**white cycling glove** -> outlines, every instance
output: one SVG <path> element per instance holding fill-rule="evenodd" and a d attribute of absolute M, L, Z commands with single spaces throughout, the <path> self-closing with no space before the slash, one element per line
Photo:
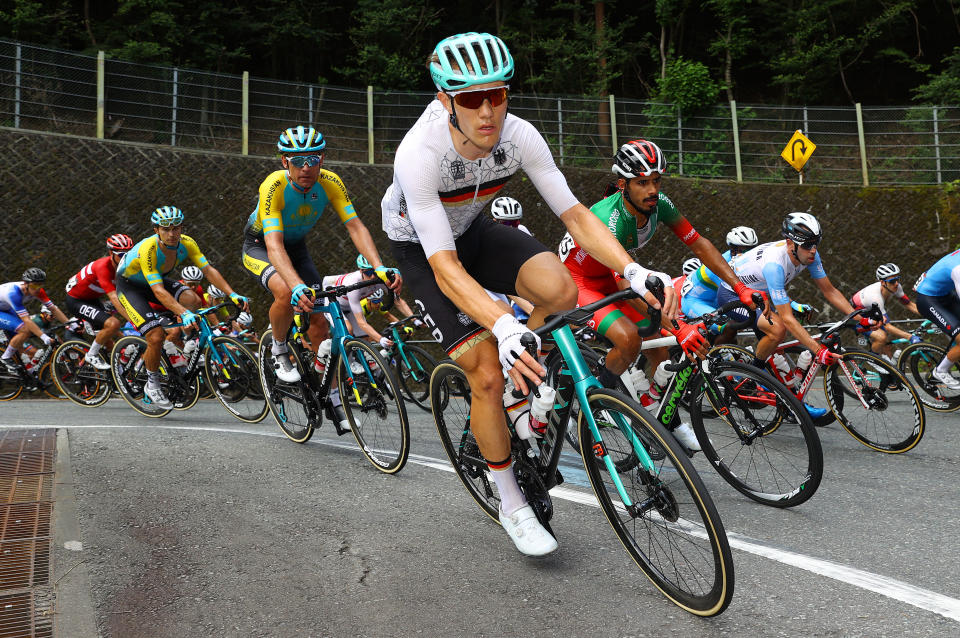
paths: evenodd
<path fill-rule="evenodd" d="M 383 349 L 389 349 L 393 344 L 392 340 L 385 336 L 381 336 L 379 343 Z"/>
<path fill-rule="evenodd" d="M 641 296 L 649 292 L 645 284 L 647 277 L 652 275 L 663 283 L 665 289 L 671 286 L 672 280 L 668 274 L 650 270 L 641 266 L 635 262 L 630 262 L 624 269 L 623 277 L 629 281 L 632 290 Z"/>
<path fill-rule="evenodd" d="M 48 346 L 52 344 L 54 340 L 48 335 L 46 333 L 42 333 L 40 338 L 44 344 Z"/>
<path fill-rule="evenodd" d="M 538 352 L 540 347 L 540 338 L 510 314 L 504 314 L 498 318 L 491 331 L 498 342 L 499 358 L 505 372 L 509 372 L 513 367 L 515 363 L 525 350 L 520 341 L 523 334 L 530 333 L 535 338 Z"/>

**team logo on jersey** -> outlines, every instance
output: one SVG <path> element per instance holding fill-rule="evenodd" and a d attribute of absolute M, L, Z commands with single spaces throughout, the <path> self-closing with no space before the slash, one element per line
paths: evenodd
<path fill-rule="evenodd" d="M 318 194 L 314 192 L 314 193 L 311 194 L 311 199 L 315 201 L 318 200 Z"/>
<path fill-rule="evenodd" d="M 504 164 L 506 161 L 506 151 L 498 146 L 497 148 L 493 153 L 493 157 L 495 164 L 499 166 Z"/>
<path fill-rule="evenodd" d="M 450 173 L 451 177 L 455 180 L 460 180 L 464 179 L 466 173 L 464 163 L 458 159 L 451 162 L 450 167 Z"/>
<path fill-rule="evenodd" d="M 459 322 L 464 326 L 468 325 L 473 321 L 470 317 L 463 312 L 459 312 L 457 316 Z"/>

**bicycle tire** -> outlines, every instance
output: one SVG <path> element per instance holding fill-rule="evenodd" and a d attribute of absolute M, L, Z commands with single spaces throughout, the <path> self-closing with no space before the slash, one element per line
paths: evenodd
<path fill-rule="evenodd" d="M 84 407 L 97 407 L 109 400 L 113 385 L 109 371 L 98 370 L 83 360 L 90 344 L 78 339 L 73 339 L 60 344 L 52 355 L 50 363 L 53 382 L 64 396 L 72 402 Z"/>
<path fill-rule="evenodd" d="M 397 352 L 394 356 L 395 360 L 394 368 L 399 381 L 401 390 L 404 395 L 425 411 L 430 411 L 430 377 L 437 364 L 436 360 L 423 349 L 417 346 L 405 344 L 404 349 L 409 365 L 403 359 Z"/>
<path fill-rule="evenodd" d="M 752 365 L 752 362 L 755 357 L 754 353 L 740 346 L 729 344 L 712 347 L 709 354 L 720 353 L 730 360 L 738 361 Z M 815 427 L 825 427 L 836 421 L 836 417 L 827 404 L 823 406 L 812 406 L 815 407 L 822 407 L 826 409 L 825 414 L 811 419 Z M 801 402 L 813 401 L 820 402 L 819 395 L 811 394 L 809 390 L 813 387 L 812 383 L 806 394 Z M 769 372 L 769 366 L 764 371 Z"/>
<path fill-rule="evenodd" d="M 946 354 L 946 350 L 939 346 L 924 341 L 904 348 L 897 360 L 897 368 L 910 380 L 918 391 L 919 398 L 926 407 L 937 412 L 949 413 L 960 409 L 960 392 L 951 390 L 932 378 L 932 371 L 942 360 Z M 952 369 L 960 373 L 960 365 L 955 364 Z"/>
<path fill-rule="evenodd" d="M 591 390 L 579 420 L 580 441 L 594 441 L 591 446 L 582 446 L 584 466 L 602 511 L 626 550 L 651 582 L 673 603 L 693 614 L 706 617 L 722 613 L 730 603 L 734 589 L 733 559 L 723 525 L 713 501 L 689 459 L 669 433 L 625 394 L 604 388 Z M 584 414 L 589 409 L 596 420 L 617 420 L 613 413 L 623 416 L 620 427 L 601 428 L 601 441 L 595 441 Z M 649 470 L 643 467 L 628 432 L 654 451 L 659 458 Z M 632 502 L 631 509 L 624 504 L 603 459 L 609 455 L 620 479 Z"/>
<path fill-rule="evenodd" d="M 248 423 L 257 423 L 263 420 L 270 411 L 264 396 L 256 358 L 239 340 L 225 336 L 217 336 L 208 344 L 204 362 L 204 369 L 207 385 L 224 408 L 238 420 Z M 215 351 L 221 360 L 217 362 L 210 351 Z"/>
<path fill-rule="evenodd" d="M 564 384 L 572 388 L 573 380 L 569 374 L 562 374 L 565 364 L 559 349 L 554 349 L 547 357 L 544 363 L 546 371 L 545 382 L 556 390 L 558 395 L 563 396 L 570 393 L 572 397 L 572 390 L 564 390 Z M 592 374 L 598 377 L 602 354 L 583 341 L 578 341 L 578 347 L 583 358 Z M 565 438 L 577 455 L 581 453 L 579 435 L 575 420 L 579 410 L 579 406 L 575 404 L 575 410 L 570 413 L 574 420 L 566 427 Z M 621 391 L 626 389 L 620 386 Z"/>
<path fill-rule="evenodd" d="M 127 335 L 117 340 L 111 353 L 111 373 L 114 380 L 114 384 L 123 400 L 132 408 L 139 413 L 150 418 L 161 418 L 172 410 L 152 407 L 142 401 L 144 396 L 143 389 L 146 384 L 147 376 L 146 370 L 142 363 L 142 356 L 147 346 L 145 339 L 139 336 Z M 126 361 L 121 361 L 122 355 L 127 357 Z M 133 350 L 128 350 L 128 346 L 133 346 Z"/>
<path fill-rule="evenodd" d="M 42 391 L 49 398 L 59 400 L 67 399 L 65 395 L 56 384 L 52 376 L 52 367 L 50 361 L 46 361 L 40 368 L 37 374 L 38 390 Z"/>
<path fill-rule="evenodd" d="M 841 359 L 850 368 L 853 381 L 869 404 L 865 408 L 859 399 L 844 398 L 852 392 L 856 396 L 848 378 L 838 363 L 829 367 L 824 377 L 824 391 L 830 405 L 842 427 L 859 442 L 876 451 L 891 454 L 903 453 L 915 447 L 923 436 L 925 425 L 925 412 L 916 390 L 900 371 L 874 353 L 860 352 L 844 352 Z M 912 422 L 888 417 L 890 404 L 903 404 L 912 415 Z"/>
<path fill-rule="evenodd" d="M 0 366 L 0 401 L 9 401 L 18 397 L 23 392 L 23 387 L 21 379 L 15 374 L 8 371 L 2 366 Z"/>
<path fill-rule="evenodd" d="M 456 474 L 471 496 L 484 512 L 499 525 L 499 511 L 500 499 L 486 461 L 482 454 L 470 427 L 470 409 L 471 393 L 465 374 L 461 368 L 450 360 L 438 364 L 431 375 L 430 392 L 432 412 L 442 446 Z"/>
<path fill-rule="evenodd" d="M 811 418 L 796 396 L 768 373 L 749 364 L 733 361 L 712 361 L 708 371 L 721 395 L 715 398 L 707 391 L 704 380 L 698 376 L 691 385 L 691 422 L 706 458 L 730 485 L 749 498 L 765 505 L 781 508 L 792 507 L 808 501 L 818 489 L 823 477 L 823 455 L 821 443 Z"/>
<path fill-rule="evenodd" d="M 314 430 L 314 421 L 310 416 L 305 397 L 306 387 L 304 379 L 304 370 L 296 351 L 291 358 L 301 375 L 301 380 L 293 383 L 287 383 L 278 380 L 272 368 L 271 359 L 272 330 L 266 330 L 260 340 L 258 369 L 265 398 L 278 426 L 289 439 L 297 443 L 305 443 L 312 437 Z"/>
<path fill-rule="evenodd" d="M 353 433 L 362 453 L 376 469 L 387 474 L 395 474 L 403 468 L 409 456 L 410 440 L 409 422 L 404 401 L 399 390 L 399 384 L 390 367 L 370 343 L 359 339 L 350 339 L 344 344 L 345 356 L 338 361 L 337 378 L 342 403 Z"/>

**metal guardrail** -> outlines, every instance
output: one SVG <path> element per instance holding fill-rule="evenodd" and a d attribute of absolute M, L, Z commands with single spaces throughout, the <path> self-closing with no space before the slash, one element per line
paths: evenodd
<path fill-rule="evenodd" d="M 328 154 L 332 160 L 374 164 L 392 162 L 393 152 L 433 94 L 316 85 L 129 62 L 0 40 L 0 125 L 29 129 L 249 154 L 272 155 L 277 132 L 295 123 L 310 123 L 330 139 Z M 611 95 L 598 97 L 514 94 L 510 101 L 511 112 L 531 121 L 542 132 L 560 165 L 604 167 L 620 142 L 639 137 L 654 139 L 667 151 L 672 174 L 695 177 L 777 182 L 793 182 L 798 176 L 778 155 L 795 130 L 801 130 L 819 147 L 805 170 L 804 182 L 876 185 L 946 183 L 960 178 L 960 106 L 826 107 L 721 104 L 689 117 L 681 115 L 674 106 Z"/>

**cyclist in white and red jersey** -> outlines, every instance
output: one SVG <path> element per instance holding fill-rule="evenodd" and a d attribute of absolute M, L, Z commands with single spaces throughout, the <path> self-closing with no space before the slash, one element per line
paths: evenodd
<path fill-rule="evenodd" d="M 87 320 L 99 331 L 84 358 L 85 362 L 100 370 L 107 370 L 111 366 L 99 354 L 102 347 L 111 342 L 119 332 L 126 318 L 116 292 L 115 280 L 117 266 L 121 259 L 133 246 L 132 238 L 124 234 L 113 234 L 106 241 L 110 255 L 99 258 L 87 264 L 76 274 L 69 279 L 65 288 L 67 293 L 66 306 L 71 313 Z M 112 305 L 112 309 L 107 309 L 102 300 L 105 295 Z M 118 312 L 123 316 L 123 320 L 115 316 Z"/>
<path fill-rule="evenodd" d="M 912 343 L 919 342 L 920 338 L 904 331 L 889 323 L 886 307 L 886 302 L 893 298 L 897 298 L 911 313 L 919 315 L 917 307 L 905 293 L 900 283 L 901 275 L 899 267 L 893 263 L 887 263 L 877 267 L 876 276 L 878 281 L 863 288 L 851 297 L 851 302 L 854 308 L 869 308 L 875 304 L 883 314 L 883 321 L 868 332 L 873 352 L 883 355 L 892 363 L 891 357 L 893 350 L 890 340 L 896 338 L 910 339 Z"/>
<path fill-rule="evenodd" d="M 16 374 L 23 380 L 28 380 L 28 376 L 17 354 L 31 334 L 41 339 L 47 347 L 54 342 L 30 317 L 24 305 L 27 300 L 36 299 L 51 310 L 58 321 L 65 323 L 69 321 L 67 317 L 49 298 L 42 286 L 46 279 L 46 273 L 40 268 L 30 267 L 22 275 L 21 280 L 0 284 L 0 329 L 5 332 L 8 342 L 0 360 L 9 372 Z"/>
<path fill-rule="evenodd" d="M 540 525 L 518 486 L 512 468 L 509 432 L 504 419 L 502 367 L 521 391 L 528 391 L 528 382 L 540 384 L 544 367 L 519 344 L 523 334 L 538 338 L 483 290 L 521 296 L 535 304 L 528 325 L 541 326 L 547 313 L 575 307 L 577 288 L 557 257 L 536 239 L 480 213 L 510 178 L 522 168 L 554 214 L 567 226 L 573 236 L 604 264 L 626 275 L 634 290 L 642 294 L 648 270 L 635 263 L 598 220 L 575 197 L 554 162 L 546 142 L 532 124 L 506 111 L 510 80 L 514 72 L 514 61 L 502 40 L 487 33 L 463 33 L 440 41 L 427 63 L 438 92 L 396 150 L 393 181 L 382 200 L 383 227 L 389 237 L 394 256 L 434 337 L 465 371 L 471 390 L 471 427 L 501 497 L 499 520 L 519 551 L 528 555 L 544 555 L 557 549 L 556 539 Z M 672 318 L 677 310 L 674 290 L 667 290 L 665 314 Z"/>

